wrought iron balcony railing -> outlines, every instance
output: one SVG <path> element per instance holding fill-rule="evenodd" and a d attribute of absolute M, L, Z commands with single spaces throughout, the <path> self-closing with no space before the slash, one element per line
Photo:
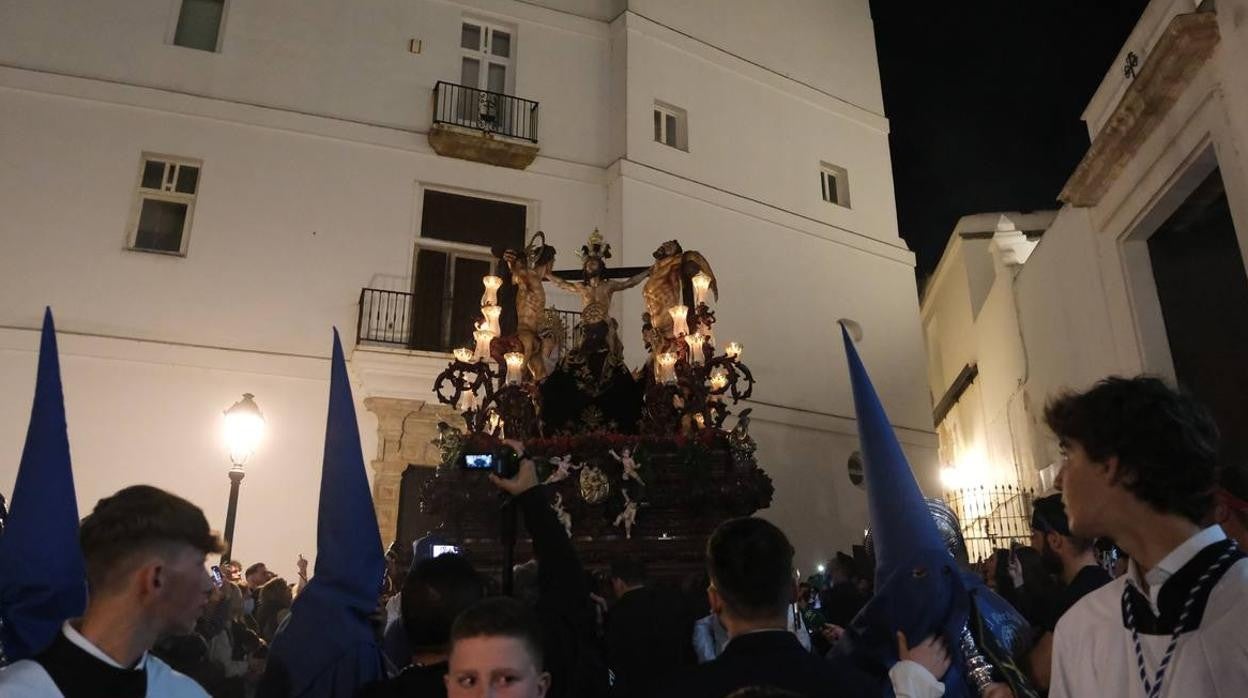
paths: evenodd
<path fill-rule="evenodd" d="M 538 102 L 443 81 L 437 81 L 434 90 L 433 124 L 448 124 L 530 141 L 534 143 L 538 142 Z"/>
<path fill-rule="evenodd" d="M 471 336 L 451 337 L 448 345 L 443 347 L 441 341 L 418 341 L 416 327 L 418 323 L 415 295 L 409 292 L 370 288 L 363 288 L 360 293 L 357 323 L 357 343 L 365 343 L 435 351 L 449 351 L 457 346 L 471 346 Z M 557 310 L 564 329 L 561 346 L 565 348 L 572 347 L 579 338 L 580 312 Z"/>

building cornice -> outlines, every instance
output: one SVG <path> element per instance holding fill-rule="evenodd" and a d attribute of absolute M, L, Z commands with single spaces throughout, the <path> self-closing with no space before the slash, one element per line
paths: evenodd
<path fill-rule="evenodd" d="M 1096 206 L 1135 154 L 1169 112 L 1197 73 L 1210 58 L 1219 41 L 1216 13 L 1197 12 L 1174 16 L 1138 73 L 1059 195 L 1062 202 L 1081 207 Z"/>

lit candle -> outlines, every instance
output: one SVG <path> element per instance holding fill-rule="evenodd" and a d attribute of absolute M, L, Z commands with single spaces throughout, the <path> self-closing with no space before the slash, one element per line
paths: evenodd
<path fill-rule="evenodd" d="M 473 334 L 476 344 L 474 358 L 479 361 L 488 361 L 491 355 L 490 350 L 490 345 L 495 335 L 487 329 L 482 328 L 475 331 Z"/>
<path fill-rule="evenodd" d="M 501 286 L 503 281 L 500 277 L 493 275 L 488 275 L 483 277 L 483 282 L 485 290 L 481 303 L 482 306 L 491 306 L 498 305 L 497 292 Z"/>
<path fill-rule="evenodd" d="M 704 272 L 700 272 L 692 277 L 692 284 L 694 292 L 694 300 L 695 306 L 705 303 L 712 280 L 710 276 Z"/>
<path fill-rule="evenodd" d="M 487 431 L 501 439 L 504 438 L 502 434 L 502 430 L 504 426 L 504 421 L 497 412 L 490 412 L 487 423 Z"/>
<path fill-rule="evenodd" d="M 703 349 L 704 337 L 699 334 L 690 334 L 684 338 L 689 347 L 689 355 L 691 364 L 700 364 L 703 360 Z"/>
<path fill-rule="evenodd" d="M 721 392 L 728 386 L 728 377 L 726 371 L 718 366 L 716 369 L 714 369 L 710 378 L 710 386 L 715 393 Z"/>
<path fill-rule="evenodd" d="M 496 336 L 501 335 L 501 329 L 499 324 L 499 320 L 502 310 L 501 306 L 495 305 L 482 307 L 482 312 L 488 324 L 488 330 Z"/>
<path fill-rule="evenodd" d="M 461 394 L 459 405 L 459 409 L 462 413 L 477 407 L 477 395 L 472 391 L 466 391 Z"/>
<path fill-rule="evenodd" d="M 689 330 L 687 322 L 688 307 L 683 305 L 677 305 L 668 310 L 673 320 L 673 337 L 681 337 L 689 334 Z"/>
<path fill-rule="evenodd" d="M 507 366 L 507 373 L 506 382 L 509 384 L 519 384 L 522 379 L 522 373 L 525 361 L 525 357 L 523 353 L 517 352 L 510 352 L 503 355 Z"/>
<path fill-rule="evenodd" d="M 678 357 L 676 353 L 670 352 L 660 353 L 656 358 L 658 371 L 657 372 L 656 381 L 660 383 L 670 383 L 675 382 L 675 366 Z"/>
<path fill-rule="evenodd" d="M 472 349 L 464 347 L 454 349 L 453 353 L 456 360 L 463 363 L 470 363 L 473 361 L 474 353 Z"/>
<path fill-rule="evenodd" d="M 725 354 L 730 358 L 738 361 L 743 350 L 743 348 L 741 344 L 737 342 L 730 342 L 725 349 Z"/>

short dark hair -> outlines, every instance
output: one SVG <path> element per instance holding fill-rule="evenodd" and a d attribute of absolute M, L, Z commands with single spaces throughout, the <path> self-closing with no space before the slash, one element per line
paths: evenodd
<path fill-rule="evenodd" d="M 1211 508 L 1218 474 L 1218 430 L 1208 411 L 1188 395 L 1172 389 L 1156 377 L 1140 376 L 1133 378 L 1109 377 L 1083 393 L 1067 393 L 1050 402 L 1044 411 L 1047 424 L 1060 439 L 1074 441 L 1081 445 L 1091 460 L 1101 463 L 1115 456 L 1122 474 L 1121 484 L 1137 498 L 1161 512 L 1177 514 L 1195 522 L 1201 521 Z"/>
<path fill-rule="evenodd" d="M 772 523 L 760 518 L 746 517 L 723 522 L 712 534 L 707 547 L 708 573 L 720 596 L 733 614 L 745 620 L 761 620 L 783 614 L 786 607 L 793 602 L 793 548 L 784 533 Z"/>
<path fill-rule="evenodd" d="M 506 637 L 521 640 L 525 645 L 538 669 L 544 669 L 544 657 L 542 649 L 542 629 L 534 611 L 522 603 L 509 597 L 491 597 L 478 602 L 462 612 L 452 625 L 450 637 L 452 644 L 461 640 L 479 637 Z"/>
<path fill-rule="evenodd" d="M 434 558 L 420 561 L 411 568 L 401 590 L 401 611 L 403 626 L 412 649 L 437 649 L 445 647 L 449 643 L 452 624 L 458 615 L 484 597 L 484 583 L 474 566 L 462 555 L 445 554 Z"/>
<path fill-rule="evenodd" d="M 262 569 L 267 569 L 265 563 L 261 562 L 257 562 L 247 567 L 244 573 L 244 578 L 248 577 L 252 575 Z"/>
<path fill-rule="evenodd" d="M 1054 494 L 1036 499 L 1033 505 L 1033 512 L 1031 522 L 1032 529 L 1043 534 L 1054 533 L 1066 539 L 1077 555 L 1088 551 L 1093 546 L 1093 539 L 1073 535 L 1070 529 L 1061 494 Z"/>
<path fill-rule="evenodd" d="M 646 583 L 648 577 L 645 563 L 639 559 L 631 558 L 617 558 L 611 562 L 609 574 L 612 579 L 618 578 L 626 584 L 633 585 Z"/>
<path fill-rule="evenodd" d="M 187 500 L 152 486 L 138 485 L 125 488 L 99 501 L 91 513 L 80 522 L 79 539 L 86 566 L 89 589 L 96 592 L 108 588 L 121 565 L 136 554 L 160 545 L 185 544 L 206 554 L 223 551 L 222 542 L 210 528 L 202 511 Z"/>

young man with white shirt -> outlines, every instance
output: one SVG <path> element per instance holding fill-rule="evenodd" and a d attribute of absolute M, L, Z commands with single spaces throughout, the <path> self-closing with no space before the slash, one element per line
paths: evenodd
<path fill-rule="evenodd" d="M 1072 534 L 1086 538 L 1111 537 L 1132 559 L 1126 574 L 1084 597 L 1061 618 L 1054 634 L 1051 697 L 1102 696 L 1132 698 L 1241 695 L 1248 680 L 1248 561 L 1220 527 L 1198 525 L 1210 513 L 1217 481 L 1218 432 L 1209 415 L 1199 404 L 1153 377 L 1114 378 L 1104 380 L 1085 393 L 1064 395 L 1046 407 L 1046 421 L 1060 440 L 1064 465 L 1058 478 Z"/>
<path fill-rule="evenodd" d="M 201 510 L 184 499 L 150 486 L 132 486 L 100 501 L 81 524 L 79 537 L 87 571 L 88 605 L 82 618 L 67 620 L 53 644 L 33 659 L 20 661 L 0 670 L 0 697 L 45 698 L 140 698 L 145 697 L 206 698 L 207 694 L 195 681 L 175 671 L 148 651 L 163 635 L 191 633 L 213 586 L 205 567 L 206 554 L 222 551 L 221 543 L 209 527 Z"/>

